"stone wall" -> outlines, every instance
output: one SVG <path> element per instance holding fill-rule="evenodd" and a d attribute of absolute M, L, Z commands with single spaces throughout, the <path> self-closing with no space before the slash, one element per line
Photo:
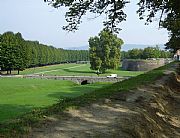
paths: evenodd
<path fill-rule="evenodd" d="M 131 77 L 122 77 L 112 78 L 102 77 L 98 77 L 82 76 L 47 76 L 43 75 L 45 76 L 33 75 L 25 75 L 22 77 L 27 78 L 33 78 L 31 79 L 35 78 L 44 79 L 48 79 L 63 80 L 67 80 L 72 81 L 78 84 L 80 84 L 85 81 L 88 83 L 103 82 L 114 82 L 112 83 L 118 82 L 129 78 Z"/>
<path fill-rule="evenodd" d="M 124 61 L 123 59 L 122 68 L 123 70 L 134 71 L 148 71 L 159 67 L 165 65 L 165 61 L 164 59 L 150 60 L 139 60 L 129 59 L 125 59 Z"/>

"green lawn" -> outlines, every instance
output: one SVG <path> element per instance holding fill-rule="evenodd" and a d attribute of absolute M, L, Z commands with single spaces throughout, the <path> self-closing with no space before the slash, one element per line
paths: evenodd
<path fill-rule="evenodd" d="M 29 132 L 34 125 L 36 125 L 43 120 L 45 116 L 49 116 L 62 113 L 65 109 L 70 108 L 77 108 L 93 102 L 99 99 L 105 98 L 109 98 L 115 94 L 128 91 L 143 85 L 151 84 L 155 84 L 157 79 L 162 77 L 166 69 L 170 68 L 174 68 L 174 64 L 178 63 L 174 62 L 167 65 L 145 73 L 135 77 L 119 82 L 112 84 L 102 84 L 102 83 L 90 85 L 81 86 L 67 81 L 49 80 L 27 79 L 20 79 L 0 78 L 0 136 L 15 137 L 19 137 L 19 135 Z M 40 107 L 48 107 L 46 108 L 40 108 L 40 110 L 32 110 Z M 61 98 L 61 96 L 65 96 L 68 98 Z M 28 111 L 30 113 L 23 114 Z M 15 116 L 18 119 L 13 119 Z M 14 120 L 8 120 L 12 119 Z"/>
<path fill-rule="evenodd" d="M 108 84 L 106 83 L 98 83 L 82 86 L 73 83 L 69 81 L 51 80 L 32 79 L 12 78 L 0 78 L 0 123 L 7 120 L 12 119 L 26 112 L 29 112 L 36 108 L 46 107 L 57 103 L 60 98 L 65 97 L 73 97 L 81 95 L 85 93 L 91 92 Z M 75 76 L 97 76 L 94 71 L 90 70 L 90 64 L 58 64 L 60 65 L 55 65 L 33 68 L 27 69 L 21 72 L 20 71 L 21 75 L 26 74 L 39 74 L 52 75 Z M 144 72 L 136 72 L 124 71 L 120 70 L 109 70 L 104 74 L 99 75 L 102 76 L 106 76 L 110 74 L 115 73 L 119 76 L 136 76 Z"/>
<path fill-rule="evenodd" d="M 54 104 L 58 102 L 60 98 L 67 97 L 74 97 L 93 91 L 106 85 L 106 86 L 109 84 L 105 83 L 99 83 L 87 85 L 83 85 L 83 86 L 75 84 L 74 83 L 69 81 L 51 80 L 32 79 L 10 78 L 0 78 L 0 122 L 9 121 L 7 120 L 12 119 L 26 112 L 29 112 L 36 108 L 46 107 Z"/>
<path fill-rule="evenodd" d="M 38 74 L 53 75 L 70 76 L 97 76 L 94 71 L 90 69 L 90 64 L 61 64 L 57 65 L 48 66 L 33 68 L 27 69 L 19 73 L 23 75 L 26 74 Z M 141 74 L 145 72 L 139 71 L 124 71 L 120 69 L 117 70 L 106 70 L 108 71 L 104 74 L 99 75 L 102 76 L 106 76 L 114 73 L 119 75 L 117 76 L 136 76 Z"/>

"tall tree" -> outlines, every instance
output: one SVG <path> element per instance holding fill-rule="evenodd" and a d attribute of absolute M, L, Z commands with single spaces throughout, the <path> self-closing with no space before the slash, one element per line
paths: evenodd
<path fill-rule="evenodd" d="M 16 56 L 15 56 L 17 52 L 18 41 L 16 37 L 13 32 L 7 32 L 2 35 L 1 36 L 0 42 L 2 47 L 2 65 L 1 65 L 3 68 L 3 70 L 7 70 L 7 74 L 8 73 L 10 72 L 11 74 L 11 69 L 12 71 L 15 67 L 16 69 L 16 63 L 18 62 Z"/>
<path fill-rule="evenodd" d="M 26 51 L 27 53 L 26 49 L 25 44 L 24 46 L 25 41 L 22 37 L 21 33 L 16 33 L 18 34 L 15 34 L 17 45 L 16 43 L 15 57 L 13 57 L 17 60 L 16 61 L 14 65 L 14 69 L 18 70 L 18 75 L 19 74 L 19 70 L 20 71 L 24 70 L 28 65 L 27 62 L 28 60 L 27 55 Z"/>
<path fill-rule="evenodd" d="M 101 31 L 98 36 L 92 37 L 89 40 L 89 47 L 90 59 L 91 69 L 96 70 L 98 70 L 103 73 L 108 69 L 116 69 L 119 67 L 120 63 L 120 50 L 121 46 L 123 43 L 123 41 L 114 34 L 108 29 L 105 29 Z"/>

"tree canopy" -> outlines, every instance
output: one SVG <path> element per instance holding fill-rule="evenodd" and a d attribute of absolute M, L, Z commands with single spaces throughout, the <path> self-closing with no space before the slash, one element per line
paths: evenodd
<path fill-rule="evenodd" d="M 63 29 L 70 31 L 73 31 L 78 29 L 79 25 L 82 21 L 82 16 L 86 15 L 88 11 L 89 12 L 95 14 L 95 18 L 102 15 L 105 15 L 107 18 L 103 23 L 105 27 L 115 32 L 117 32 L 121 29 L 117 27 L 118 24 L 123 21 L 126 20 L 126 15 L 122 9 L 123 9 L 126 3 L 128 3 L 128 0 L 44 0 L 45 2 L 49 2 L 49 4 L 56 8 L 61 7 L 63 6 L 68 8 L 68 10 L 65 15 L 68 25 L 63 27 Z"/>
<path fill-rule="evenodd" d="M 159 26 L 165 28 L 169 31 L 169 38 L 170 36 L 169 42 L 166 43 L 167 48 L 173 49 L 175 51 L 179 49 L 180 49 L 180 10 L 180 4 L 179 0 L 140 0 L 138 4 L 140 8 L 139 8 L 138 12 L 141 19 L 146 18 L 147 23 L 150 22 L 152 22 L 154 18 L 159 18 Z"/>
<path fill-rule="evenodd" d="M 98 36 L 92 37 L 89 40 L 89 47 L 90 59 L 91 69 L 96 70 L 97 70 L 103 73 L 108 69 L 117 69 L 120 65 L 120 49 L 123 42 L 120 38 L 116 37 L 118 36 L 113 34 L 112 33 L 110 30 L 104 29 L 104 30 L 100 32 Z"/>
<path fill-rule="evenodd" d="M 117 33 L 120 29 L 117 25 L 121 22 L 126 20 L 126 14 L 123 10 L 123 9 L 127 3 L 131 2 L 131 0 L 77 0 L 44 0 L 45 2 L 49 2 L 49 4 L 56 8 L 63 6 L 68 8 L 69 9 L 66 14 L 66 20 L 68 24 L 68 25 L 62 28 L 69 31 L 73 31 L 78 29 L 79 25 L 82 21 L 82 16 L 87 14 L 87 12 L 89 12 L 94 13 L 95 17 L 96 17 L 103 15 L 103 14 L 108 18 L 103 21 L 104 26 L 112 31 Z M 139 9 L 137 9 L 137 13 L 139 14 L 140 19 L 146 19 L 146 24 L 152 22 L 154 18 L 159 19 L 159 26 L 165 28 L 169 31 L 169 36 L 170 38 L 168 43 L 166 44 L 167 48 L 173 49 L 175 51 L 180 48 L 179 44 L 180 42 L 180 4 L 179 0 L 139 0 L 137 4 L 139 5 Z"/>

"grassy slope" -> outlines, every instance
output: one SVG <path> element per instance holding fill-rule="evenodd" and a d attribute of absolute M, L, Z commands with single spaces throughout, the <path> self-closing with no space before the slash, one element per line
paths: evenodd
<path fill-rule="evenodd" d="M 15 120 L 14 122 L 2 125 L 4 126 L 0 128 L 0 133 L 4 134 L 8 134 L 11 136 L 16 136 L 17 133 L 22 133 L 28 131 L 28 130 L 32 125 L 37 123 L 38 121 L 42 120 L 44 115 L 56 114 L 57 113 L 61 112 L 65 109 L 69 107 L 74 107 L 82 106 L 86 104 L 91 103 L 94 101 L 98 100 L 100 98 L 105 98 L 110 96 L 118 92 L 124 92 L 137 87 L 137 86 L 147 84 L 152 83 L 157 79 L 163 76 L 163 74 L 164 70 L 170 67 L 173 63 L 170 64 L 165 66 L 135 77 L 129 79 L 121 82 L 116 83 L 111 85 L 80 96 L 75 98 L 65 98 L 59 101 L 59 103 L 52 106 L 43 110 L 36 110 L 23 116 L 22 116 L 20 120 Z"/>
<path fill-rule="evenodd" d="M 60 64 L 58 65 L 46 66 L 42 67 L 26 69 L 26 70 L 19 73 L 24 74 L 32 74 L 41 72 L 45 71 L 49 71 L 54 70 L 51 72 L 46 72 L 42 74 L 49 75 L 56 75 L 73 76 L 97 76 L 94 71 L 90 69 L 90 64 Z M 119 75 L 117 76 L 136 76 L 143 73 L 142 71 L 123 71 L 120 69 L 116 70 L 106 70 L 108 71 L 104 74 L 99 75 L 102 76 L 107 76 L 107 75 L 115 73 Z M 58 71 L 55 71 L 56 70 Z"/>
<path fill-rule="evenodd" d="M 33 109 L 41 107 L 46 107 L 54 104 L 58 102 L 61 97 L 75 97 L 94 90 L 98 88 L 100 88 L 106 84 L 97 84 L 85 85 L 81 86 L 73 83 L 69 81 L 49 80 L 33 79 L 8 78 L 0 78 L 0 122 L 6 121 L 7 119 L 11 119 L 18 116 L 19 115 L 32 110 Z"/>

